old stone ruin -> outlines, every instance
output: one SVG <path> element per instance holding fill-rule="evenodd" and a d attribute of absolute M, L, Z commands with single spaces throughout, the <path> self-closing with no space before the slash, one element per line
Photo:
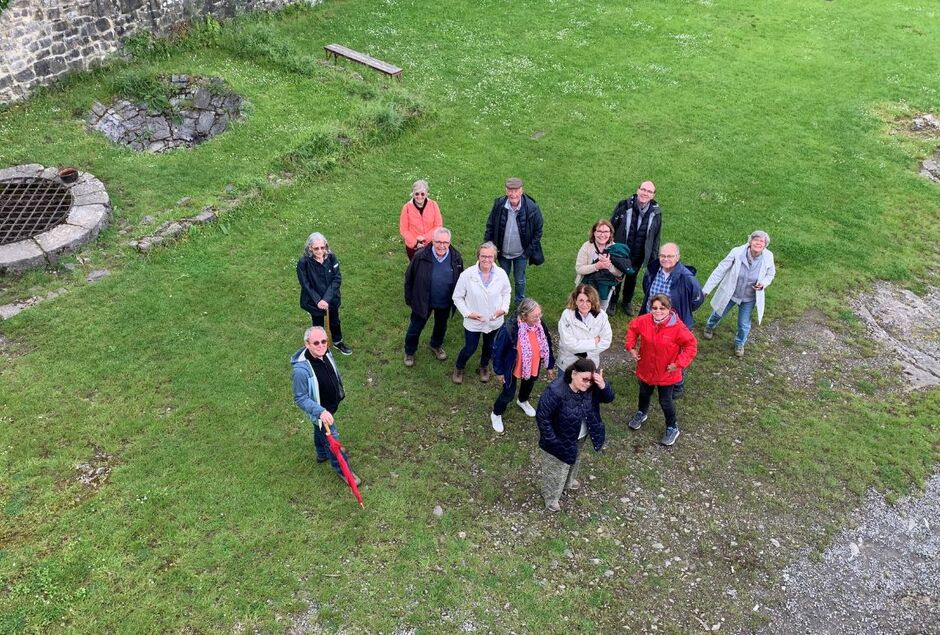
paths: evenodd
<path fill-rule="evenodd" d="M 157 111 L 142 103 L 133 103 L 126 99 L 119 99 L 109 106 L 96 101 L 85 122 L 88 131 L 99 131 L 113 141 L 127 146 L 134 150 L 158 153 L 181 147 L 192 147 L 226 130 L 232 121 L 241 117 L 242 98 L 228 88 L 223 79 L 216 77 L 209 78 L 183 75 L 174 75 L 160 78 L 168 84 L 170 109 Z"/>

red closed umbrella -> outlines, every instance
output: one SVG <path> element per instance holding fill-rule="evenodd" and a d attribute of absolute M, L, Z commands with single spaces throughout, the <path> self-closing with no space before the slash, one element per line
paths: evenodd
<path fill-rule="evenodd" d="M 363 498 L 356 484 L 356 480 L 342 452 L 343 447 L 338 440 L 336 440 L 332 434 L 326 434 L 330 449 L 336 458 L 340 467 L 342 474 L 357 500 L 361 508 L 364 509 Z"/>

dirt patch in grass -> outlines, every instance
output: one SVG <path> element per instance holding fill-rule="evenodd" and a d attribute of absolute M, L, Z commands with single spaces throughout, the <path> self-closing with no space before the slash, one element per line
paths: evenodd
<path fill-rule="evenodd" d="M 75 465 L 76 477 L 76 481 L 87 488 L 92 490 L 96 489 L 105 483 L 109 478 L 113 468 L 117 464 L 118 460 L 115 455 L 109 454 L 100 448 L 95 448 L 94 454 L 85 462 Z"/>
<path fill-rule="evenodd" d="M 936 633 L 940 627 L 940 499 L 940 473 L 928 482 L 923 496 L 908 498 L 891 507 L 878 493 L 870 492 L 864 506 L 856 513 L 851 526 L 840 533 L 820 558 L 805 556 L 785 569 L 780 587 L 785 603 L 770 610 L 773 620 L 766 632 L 771 634 L 810 633 L 855 633 L 861 635 L 887 633 Z"/>
<path fill-rule="evenodd" d="M 901 390 L 899 360 L 892 355 L 886 355 L 876 343 L 860 335 L 858 329 L 852 327 L 856 320 L 854 316 L 849 316 L 850 323 L 838 324 L 817 309 L 811 309 L 794 322 L 774 321 L 752 332 L 753 340 L 780 352 L 772 356 L 774 363 L 770 375 L 781 374 L 791 386 L 804 391 L 823 389 L 848 392 L 854 395 L 871 395 Z"/>
<path fill-rule="evenodd" d="M 872 293 L 863 295 L 853 302 L 853 307 L 866 326 L 872 338 L 894 353 L 900 365 L 908 389 L 917 389 L 940 385 L 940 289 L 933 288 L 925 295 L 921 297 L 907 290 L 880 281 L 875 286 Z"/>

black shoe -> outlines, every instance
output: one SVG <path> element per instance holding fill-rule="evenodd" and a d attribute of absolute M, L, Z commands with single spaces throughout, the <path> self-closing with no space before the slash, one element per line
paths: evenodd
<path fill-rule="evenodd" d="M 607 315 L 611 317 L 617 314 L 617 304 L 614 302 L 610 302 L 606 310 Z"/>
<path fill-rule="evenodd" d="M 328 461 L 329 460 L 328 457 L 323 458 L 319 457 L 316 457 L 317 464 L 318 463 L 323 463 Z"/>
<path fill-rule="evenodd" d="M 627 316 L 634 316 L 634 311 L 632 303 L 626 303 L 622 305 L 623 314 Z"/>
<path fill-rule="evenodd" d="M 333 345 L 338 351 L 344 355 L 348 356 L 352 354 L 352 350 L 343 342 L 335 342 Z"/>

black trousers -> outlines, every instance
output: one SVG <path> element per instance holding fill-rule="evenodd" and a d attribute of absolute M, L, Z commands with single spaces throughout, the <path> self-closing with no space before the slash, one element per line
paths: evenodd
<path fill-rule="evenodd" d="M 493 413 L 497 415 L 501 415 L 505 413 L 508 405 L 515 395 L 517 383 L 517 378 L 513 376 L 510 381 L 504 383 L 503 389 L 496 401 L 493 407 Z M 538 377 L 530 377 L 519 382 L 519 395 L 518 400 L 522 402 L 528 401 L 536 381 Z"/>
<path fill-rule="evenodd" d="M 658 386 L 650 385 L 638 380 L 639 388 L 638 411 L 648 413 L 651 399 L 654 388 L 658 388 L 659 403 L 663 411 L 667 427 L 678 427 L 676 411 L 673 400 L 673 385 L 663 386 Z"/>
<path fill-rule="evenodd" d="M 610 298 L 610 304 L 617 305 L 618 298 L 622 297 L 622 305 L 627 308 L 632 301 L 636 288 L 638 276 L 639 278 L 642 270 L 638 270 L 633 274 L 624 274 L 622 282 L 615 287 Z"/>
<path fill-rule="evenodd" d="M 447 325 L 451 310 L 449 306 L 442 308 L 433 308 L 430 315 L 423 318 L 412 311 L 409 326 L 405 338 L 405 353 L 409 355 L 414 355 L 417 350 L 420 335 L 429 319 L 433 314 L 434 322 L 431 338 L 429 343 L 431 347 L 438 348 L 442 346 L 446 333 Z"/>
<path fill-rule="evenodd" d="M 338 314 L 339 308 L 330 306 L 329 311 L 329 326 L 332 339 L 334 344 L 343 341 L 343 338 L 340 319 Z M 315 326 L 324 327 L 325 321 L 325 315 L 315 315 L 311 313 L 312 325 Z"/>

